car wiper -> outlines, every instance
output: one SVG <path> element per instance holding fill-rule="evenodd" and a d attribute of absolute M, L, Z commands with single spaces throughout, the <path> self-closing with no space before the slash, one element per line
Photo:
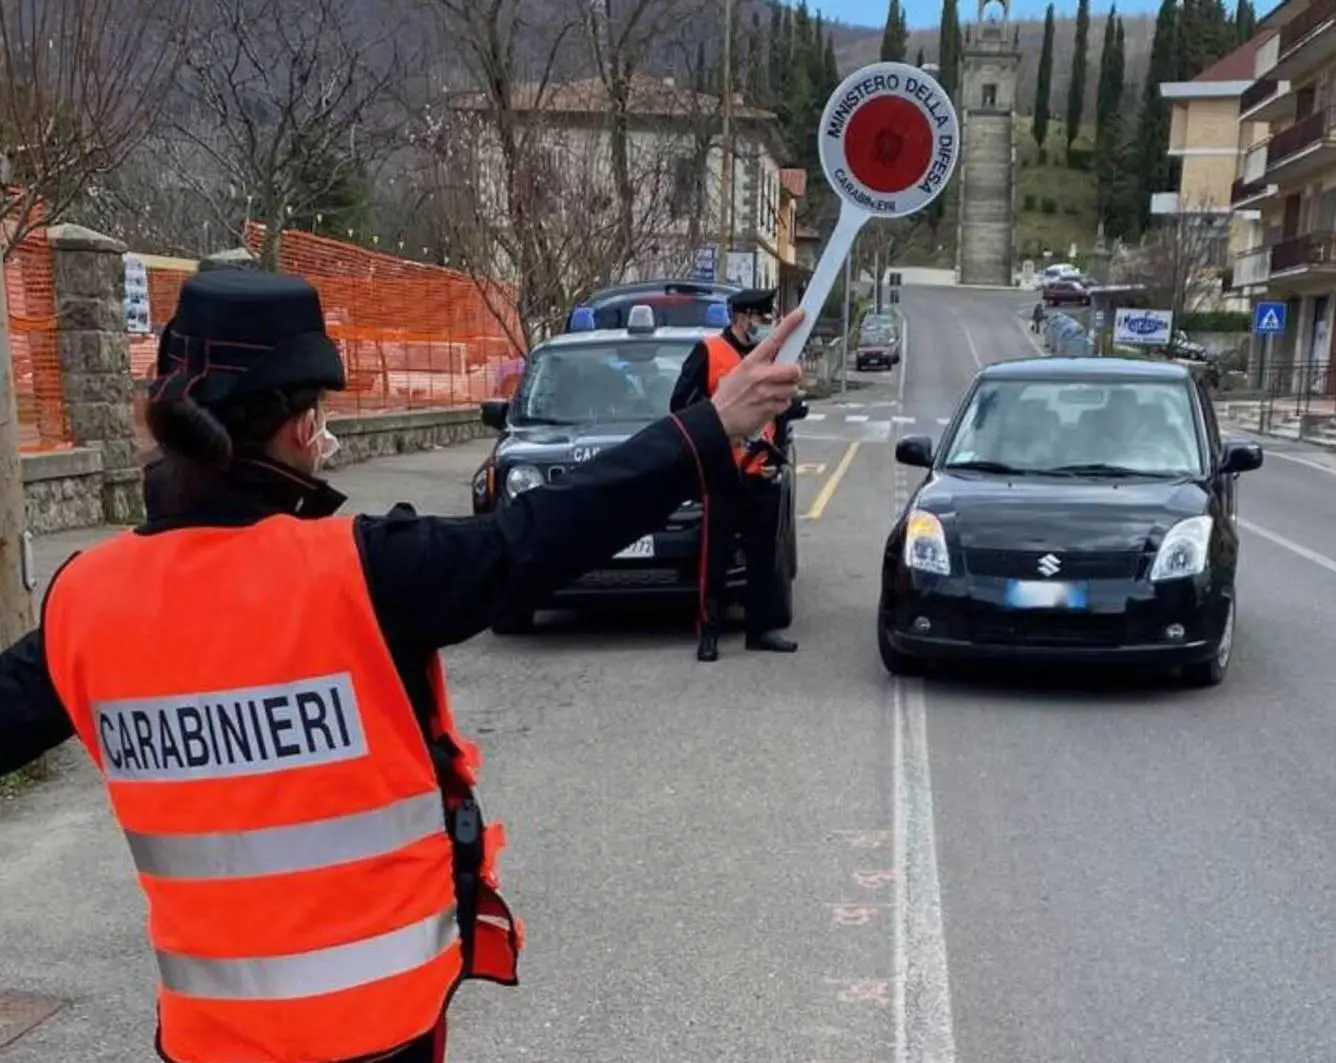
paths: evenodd
<path fill-rule="evenodd" d="M 1070 464 L 1039 470 L 1047 474 L 1125 476 L 1157 478 L 1174 474 L 1142 470 L 1114 464 L 1093 462 Z"/>
<path fill-rule="evenodd" d="M 990 460 L 977 459 L 952 462 L 945 464 L 944 469 L 952 471 L 960 470 L 1022 475 L 1026 474 L 1031 470 L 1021 469 L 1002 462 Z"/>

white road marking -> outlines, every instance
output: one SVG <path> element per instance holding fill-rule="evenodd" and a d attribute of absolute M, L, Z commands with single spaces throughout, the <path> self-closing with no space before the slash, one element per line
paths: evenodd
<path fill-rule="evenodd" d="M 893 721 L 893 775 L 895 794 L 892 827 L 897 874 L 892 907 L 895 928 L 893 1002 L 896 1063 L 954 1063 L 956 1058 L 945 938 L 942 915 L 926 726 L 926 699 L 922 680 L 895 678 L 891 682 Z"/>
<path fill-rule="evenodd" d="M 940 426 L 944 426 L 949 425 L 950 419 L 945 417 L 940 417 L 936 419 L 936 423 Z"/>
<path fill-rule="evenodd" d="M 894 416 L 890 418 L 892 423 L 903 425 L 912 425 L 916 423 L 916 417 L 902 416 Z"/>
<path fill-rule="evenodd" d="M 1331 572 L 1336 574 L 1336 560 L 1302 545 L 1266 528 L 1240 517 L 1237 522 L 1240 527 L 1285 549 Z"/>
<path fill-rule="evenodd" d="M 822 412 L 817 412 L 813 413 L 809 413 L 805 420 L 810 421 L 820 421 L 825 420 L 826 414 Z"/>
<path fill-rule="evenodd" d="M 1328 465 L 1311 458 L 1300 455 L 1264 448 L 1265 458 L 1273 457 L 1299 464 L 1336 477 L 1336 467 Z"/>
<path fill-rule="evenodd" d="M 961 326 L 973 361 L 977 369 L 981 369 L 983 364 L 970 331 L 968 327 L 962 324 Z"/>
<path fill-rule="evenodd" d="M 847 422 L 860 423 L 866 422 L 870 419 L 868 415 L 847 415 L 845 419 Z"/>

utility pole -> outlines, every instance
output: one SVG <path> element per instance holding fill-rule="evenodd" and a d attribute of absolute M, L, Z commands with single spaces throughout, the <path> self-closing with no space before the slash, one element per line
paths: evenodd
<path fill-rule="evenodd" d="M 2 269 L 0 269 L 0 650 L 6 649 L 33 628 L 34 622 L 32 595 L 35 579 L 32 565 L 31 542 L 26 529 L 26 518 L 20 450 L 20 438 L 9 325 L 7 297 Z"/>
<path fill-rule="evenodd" d="M 840 393 L 846 393 L 848 380 L 848 363 L 850 355 L 851 323 L 851 299 L 853 248 L 844 262 L 844 273 L 842 321 L 842 356 L 840 368 Z"/>
<path fill-rule="evenodd" d="M 731 71 L 733 42 L 732 29 L 734 0 L 723 0 L 724 19 L 722 68 L 721 75 L 722 99 L 720 224 L 716 262 L 716 280 L 727 280 L 728 255 L 732 248 L 733 206 L 733 92 Z"/>

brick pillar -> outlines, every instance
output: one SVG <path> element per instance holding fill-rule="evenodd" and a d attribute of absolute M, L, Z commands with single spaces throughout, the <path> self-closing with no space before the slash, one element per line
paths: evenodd
<path fill-rule="evenodd" d="M 134 424 L 134 388 L 124 307 L 124 245 L 110 237 L 76 225 L 59 225 L 48 230 L 54 265 L 56 309 L 65 402 L 74 444 L 97 449 L 102 453 L 104 519 L 109 523 L 132 524 L 144 519 L 142 475 Z"/>

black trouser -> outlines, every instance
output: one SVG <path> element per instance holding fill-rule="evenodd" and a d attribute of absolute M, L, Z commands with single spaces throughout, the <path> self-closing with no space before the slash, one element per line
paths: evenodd
<path fill-rule="evenodd" d="M 780 626 L 777 614 L 780 588 L 776 573 L 781 496 L 779 481 L 752 475 L 741 475 L 738 489 L 728 494 L 709 497 L 700 620 L 702 626 L 717 630 L 721 623 L 728 568 L 732 561 L 736 534 L 741 534 L 747 574 L 744 603 L 747 634 L 758 635 Z"/>

